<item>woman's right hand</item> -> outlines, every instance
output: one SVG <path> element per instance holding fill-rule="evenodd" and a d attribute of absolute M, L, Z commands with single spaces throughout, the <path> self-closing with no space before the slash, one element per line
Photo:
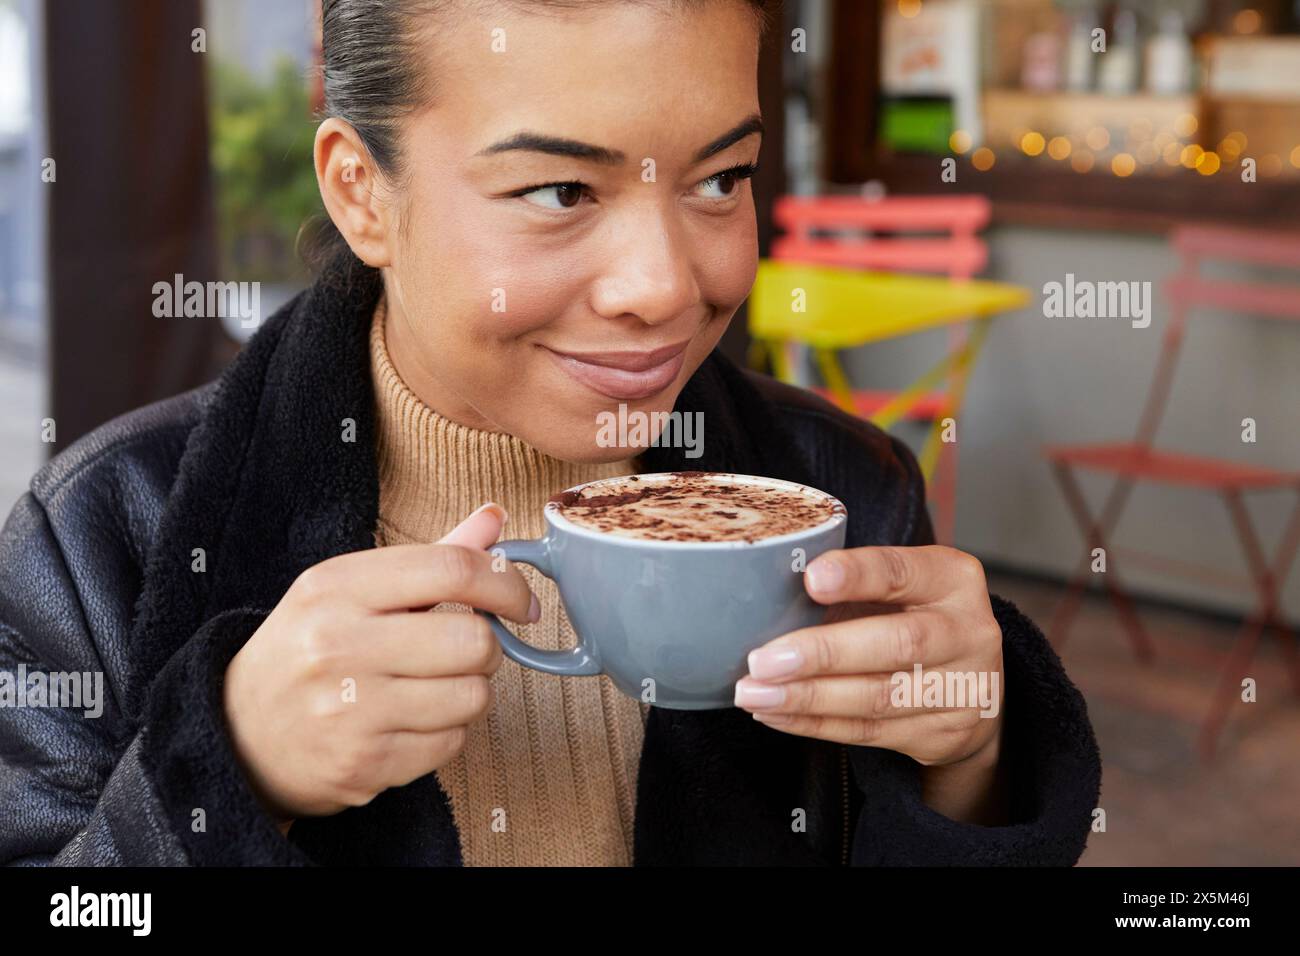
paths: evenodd
<path fill-rule="evenodd" d="M 489 548 L 499 537 L 506 515 L 497 505 L 479 508 L 437 544 L 392 546 L 341 555 L 307 569 L 297 580 L 227 667 L 223 704 L 234 747 L 255 793 L 281 826 L 301 816 L 325 816 L 368 803 L 384 789 L 405 784 L 447 764 L 464 746 L 467 725 L 485 715 L 491 703 L 490 678 L 503 659 L 499 644 L 485 618 L 471 612 L 425 612 L 443 601 L 489 610 L 516 622 L 536 621 L 539 607 L 522 575 L 511 565 L 494 572 Z"/>

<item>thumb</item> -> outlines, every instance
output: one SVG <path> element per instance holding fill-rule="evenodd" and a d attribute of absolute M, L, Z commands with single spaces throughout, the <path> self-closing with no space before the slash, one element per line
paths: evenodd
<path fill-rule="evenodd" d="M 500 536 L 508 515 L 501 506 L 494 503 L 488 503 L 481 506 L 464 519 L 437 543 L 453 544 L 482 550 L 486 549 L 496 542 Z"/>

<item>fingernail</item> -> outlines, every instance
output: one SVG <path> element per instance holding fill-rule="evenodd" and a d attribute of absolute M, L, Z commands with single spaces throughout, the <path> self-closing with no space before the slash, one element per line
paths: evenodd
<path fill-rule="evenodd" d="M 797 648 L 777 646 L 756 649 L 748 655 L 749 676 L 761 680 L 782 677 L 796 672 L 802 664 L 802 655 Z"/>
<path fill-rule="evenodd" d="M 786 696 L 786 689 L 778 685 L 764 685 L 742 679 L 736 686 L 734 703 L 736 707 L 751 708 L 763 708 L 779 706 L 784 703 Z"/>
<path fill-rule="evenodd" d="M 504 508 L 495 502 L 489 502 L 482 505 L 469 516 L 473 517 L 483 512 L 491 510 L 497 513 L 503 525 L 508 516 Z"/>
<path fill-rule="evenodd" d="M 541 615 L 540 605 L 536 595 L 531 595 L 530 606 L 527 620 L 531 623 L 538 621 Z"/>
<path fill-rule="evenodd" d="M 813 590 L 824 592 L 831 592 L 837 589 L 843 584 L 845 577 L 844 569 L 840 563 L 832 559 L 824 559 L 819 561 L 815 561 L 807 567 L 806 573 Z"/>

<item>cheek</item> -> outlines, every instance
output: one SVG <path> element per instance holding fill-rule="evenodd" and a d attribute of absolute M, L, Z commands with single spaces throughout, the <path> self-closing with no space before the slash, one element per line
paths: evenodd
<path fill-rule="evenodd" d="M 436 228 L 421 228 L 420 235 L 412 234 L 401 269 L 408 310 L 422 316 L 430 341 L 495 350 L 508 347 L 523 335 L 548 325 L 581 295 L 582 277 L 563 266 L 566 260 L 531 237 L 511 234 L 509 230 L 492 228 L 483 221 L 481 206 L 451 196 L 436 205 L 437 214 L 424 216 L 420 222 L 437 224 Z"/>
<path fill-rule="evenodd" d="M 558 318 L 573 310 L 573 304 L 583 300 L 586 279 L 579 270 L 563 267 L 570 259 L 523 237 L 507 237 L 499 234 L 493 241 L 471 249 L 469 253 L 472 263 L 465 266 L 465 273 L 474 275 L 471 284 L 476 303 L 485 303 L 477 310 L 485 337 L 500 341 L 513 340 L 554 323 Z"/>
<path fill-rule="evenodd" d="M 756 277 L 758 254 L 757 231 L 751 205 L 749 214 L 735 216 L 736 221 L 723 230 L 713 234 L 707 248 L 699 258 L 698 274 L 703 300 L 727 315 L 732 314 L 748 296 Z"/>

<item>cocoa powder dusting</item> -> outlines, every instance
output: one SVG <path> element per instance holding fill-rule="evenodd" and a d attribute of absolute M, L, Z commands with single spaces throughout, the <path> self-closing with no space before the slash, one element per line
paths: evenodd
<path fill-rule="evenodd" d="M 550 498 L 566 518 L 583 527 L 607 533 L 651 540 L 680 541 L 753 541 L 814 527 L 844 509 L 816 493 L 790 488 L 745 484 L 729 481 L 715 472 L 679 472 L 664 480 L 643 481 L 638 477 L 602 482 L 580 491 L 563 492 Z"/>

